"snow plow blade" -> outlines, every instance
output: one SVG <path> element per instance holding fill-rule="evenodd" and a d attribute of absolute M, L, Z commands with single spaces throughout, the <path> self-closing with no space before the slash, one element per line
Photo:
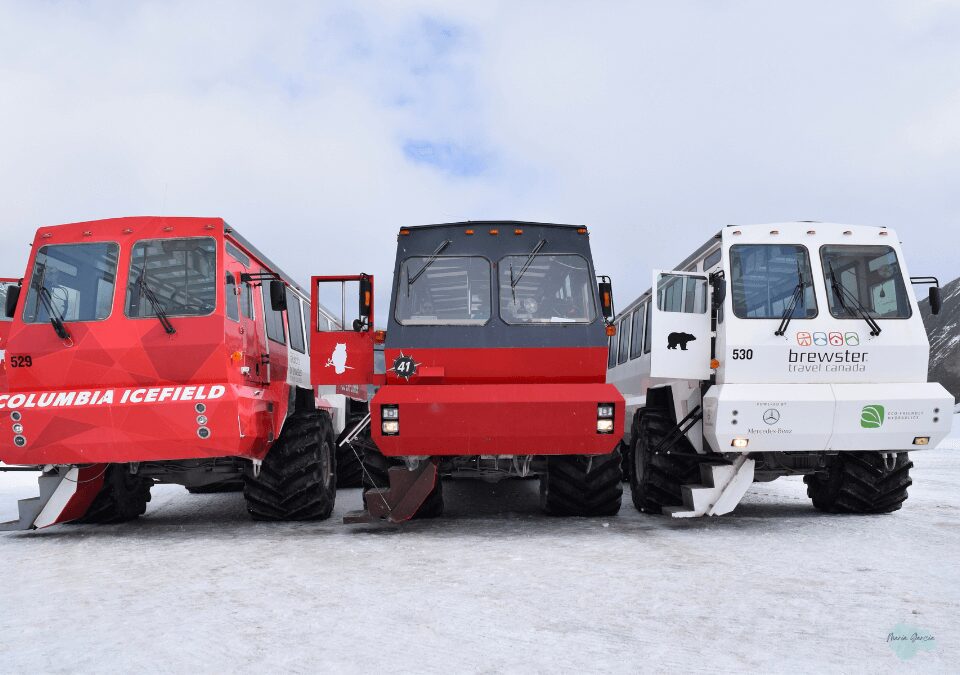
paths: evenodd
<path fill-rule="evenodd" d="M 12 531 L 40 529 L 79 518 L 84 515 L 103 485 L 104 465 L 94 465 L 85 467 L 63 467 L 44 474 L 38 479 L 40 492 L 39 496 L 18 501 L 19 519 L 0 524 L 0 531 Z"/>
<path fill-rule="evenodd" d="M 391 467 L 388 472 L 390 484 L 388 488 L 375 488 L 368 490 L 364 496 L 366 509 L 346 513 L 343 520 L 344 524 L 360 524 L 382 522 L 397 524 L 411 519 L 434 488 L 439 478 L 435 458 L 421 463 L 417 469 L 410 471 L 403 467 Z"/>

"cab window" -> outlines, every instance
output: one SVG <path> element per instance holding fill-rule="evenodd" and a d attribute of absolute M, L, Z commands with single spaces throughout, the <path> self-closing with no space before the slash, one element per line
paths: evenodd
<path fill-rule="evenodd" d="M 890 246 L 866 246 L 826 245 L 820 248 L 831 315 L 836 318 L 860 318 L 860 306 L 873 318 L 909 318 L 912 313 L 903 276 L 895 251 Z"/>
<path fill-rule="evenodd" d="M 288 286 L 287 291 L 287 310 L 290 338 L 290 344 L 291 348 L 300 353 L 305 353 L 306 349 L 304 340 L 303 329 L 303 322 L 301 310 L 301 301 L 299 297 L 291 291 Z"/>
<path fill-rule="evenodd" d="M 23 309 L 23 319 L 25 323 L 48 323 L 54 317 L 66 322 L 100 321 L 110 316 L 113 301 L 120 245 L 110 242 L 98 243 L 50 245 L 41 247 L 36 256 Z"/>
<path fill-rule="evenodd" d="M 236 279 L 232 273 L 227 272 L 225 278 L 225 291 L 226 313 L 228 319 L 235 321 L 239 321 L 239 315 L 237 291 Z"/>
<path fill-rule="evenodd" d="M 151 296 L 157 300 L 167 316 L 174 317 L 204 316 L 212 313 L 216 306 L 216 242 L 212 237 L 195 238 L 173 238 L 136 241 L 132 249 L 127 282 L 125 313 L 130 318 L 156 317 L 156 311 Z"/>
<path fill-rule="evenodd" d="M 269 285 L 265 283 L 261 285 L 263 308 L 265 314 L 266 332 L 269 339 L 275 342 L 282 344 L 286 343 L 284 328 L 283 314 L 274 310 L 271 305 Z"/>

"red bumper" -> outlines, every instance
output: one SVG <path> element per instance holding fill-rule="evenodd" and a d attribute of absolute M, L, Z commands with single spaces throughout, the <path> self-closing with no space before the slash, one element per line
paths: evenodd
<path fill-rule="evenodd" d="M 0 462 L 23 465 L 108 463 L 241 456 L 260 459 L 265 453 L 269 436 L 274 435 L 273 418 L 268 401 L 263 399 L 270 391 L 235 385 L 207 385 L 203 387 L 163 387 L 119 388 L 112 390 L 71 390 L 0 395 Z M 18 434 L 14 430 L 14 423 L 23 427 Z"/>
<path fill-rule="evenodd" d="M 612 451 L 621 438 L 617 430 L 623 429 L 624 401 L 616 388 L 608 384 L 535 384 L 513 385 L 492 384 L 484 385 L 388 385 L 381 388 L 372 401 L 372 423 L 374 440 L 384 454 L 390 456 L 479 455 L 534 455 L 605 454 Z M 397 405 L 399 409 L 399 434 L 384 436 L 381 427 L 381 409 L 383 405 Z M 615 407 L 614 434 L 598 434 L 597 429 L 599 403 L 613 403 Z"/>

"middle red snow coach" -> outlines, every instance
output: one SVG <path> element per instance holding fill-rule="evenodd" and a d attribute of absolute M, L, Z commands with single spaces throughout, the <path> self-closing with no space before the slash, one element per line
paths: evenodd
<path fill-rule="evenodd" d="M 370 276 L 312 278 L 314 308 L 326 284 L 358 284 L 360 301 L 353 330 L 325 331 L 313 319 L 312 354 L 315 384 L 381 383 L 370 405 L 370 414 L 347 437 L 357 437 L 368 423 L 373 434 L 363 453 L 366 510 L 348 515 L 347 522 L 391 521 L 439 515 L 443 509 L 441 477 L 473 477 L 488 480 L 539 475 L 542 507 L 550 514 L 569 516 L 615 515 L 621 505 L 621 469 L 616 434 L 624 415 L 623 399 L 614 387 L 605 383 L 607 320 L 613 313 L 609 280 L 596 284 L 586 227 L 514 222 L 470 222 L 400 229 L 387 334 L 373 332 L 373 280 Z M 373 374 L 374 337 L 384 339 L 386 374 L 377 378 Z"/>
<path fill-rule="evenodd" d="M 317 398 L 311 385 L 304 315 L 307 295 L 263 255 L 222 220 L 214 218 L 133 217 L 39 228 L 21 288 L 8 288 L 6 310 L 13 319 L 7 350 L 9 390 L 0 394 L 0 462 L 43 469 L 39 498 L 20 501 L 20 518 L 3 529 L 30 529 L 67 521 L 118 522 L 143 514 L 154 482 L 177 483 L 193 489 L 242 480 L 249 514 L 261 520 L 299 520 L 328 518 L 335 498 L 334 428 L 331 403 Z"/>

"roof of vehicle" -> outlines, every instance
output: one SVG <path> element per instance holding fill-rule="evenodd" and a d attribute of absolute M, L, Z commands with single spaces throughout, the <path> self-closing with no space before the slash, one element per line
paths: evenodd
<path fill-rule="evenodd" d="M 547 223 L 528 221 L 506 220 L 479 220 L 477 221 L 466 221 L 446 223 L 409 226 L 404 226 L 400 229 L 409 230 L 419 230 L 433 228 L 460 227 L 495 226 L 516 226 L 545 227 L 566 228 L 575 229 L 585 227 L 584 225 L 578 225 Z"/>

